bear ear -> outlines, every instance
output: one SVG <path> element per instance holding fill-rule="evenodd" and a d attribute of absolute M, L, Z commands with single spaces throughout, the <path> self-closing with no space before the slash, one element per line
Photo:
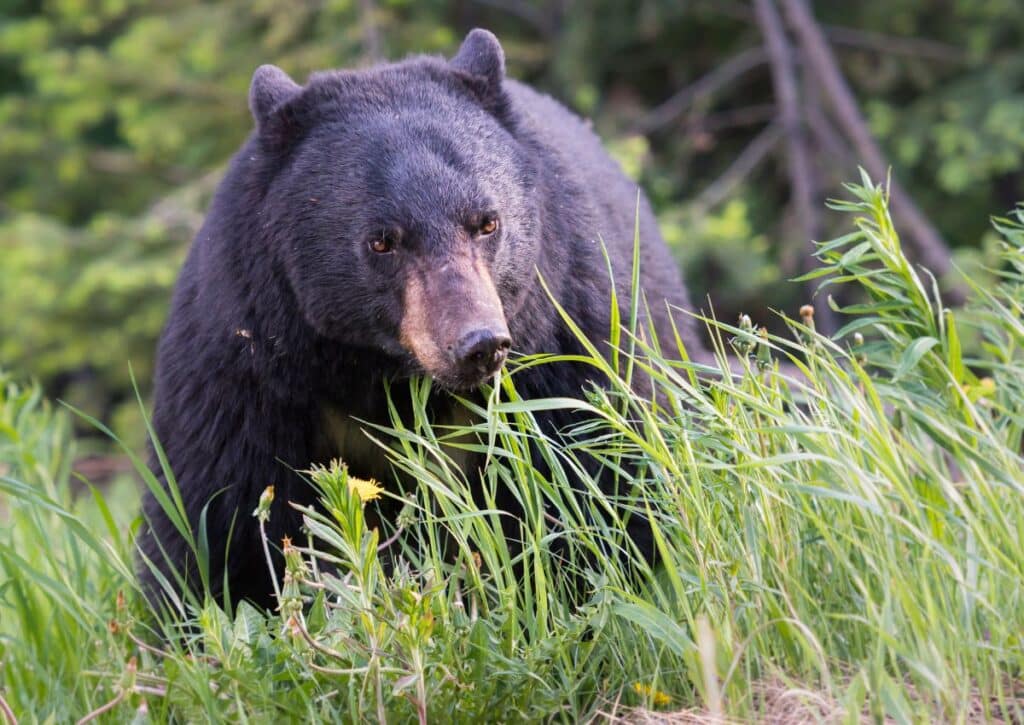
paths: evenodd
<path fill-rule="evenodd" d="M 452 67 L 469 75 L 484 79 L 489 87 L 498 87 L 505 76 L 505 62 L 503 49 L 495 35 L 486 30 L 478 28 L 470 31 L 464 40 L 457 53 L 449 63 Z"/>
<path fill-rule="evenodd" d="M 267 64 L 257 68 L 252 77 L 249 94 L 249 106 L 256 123 L 258 129 L 263 129 L 274 111 L 299 94 L 301 87 L 297 84 L 282 70 L 276 66 Z"/>

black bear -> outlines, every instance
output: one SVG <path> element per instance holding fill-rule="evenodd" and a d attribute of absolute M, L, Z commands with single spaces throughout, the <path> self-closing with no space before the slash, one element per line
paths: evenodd
<path fill-rule="evenodd" d="M 628 304 L 638 192 L 584 122 L 552 99 L 505 77 L 504 52 L 491 32 L 470 31 L 454 58 L 417 57 L 364 70 L 316 73 L 301 87 L 275 66 L 261 66 L 254 74 L 248 99 L 256 127 L 229 167 L 179 277 L 169 319 L 159 345 L 153 417 L 156 433 L 178 482 L 189 523 L 195 531 L 205 506 L 213 594 L 271 605 L 271 586 L 253 511 L 265 486 L 274 483 L 278 500 L 312 503 L 311 487 L 293 471 L 340 456 L 356 476 L 388 479 L 388 471 L 352 419 L 388 422 L 384 381 L 397 385 L 416 375 L 432 376 L 442 407 L 449 391 L 470 391 L 493 376 L 510 353 L 576 352 L 580 345 L 559 317 L 538 277 L 592 341 L 609 340 L 611 286 L 601 244 L 610 254 L 621 304 Z M 655 329 L 672 340 L 668 304 L 685 308 L 689 303 L 677 266 L 662 240 L 647 201 L 640 196 L 641 281 Z M 183 538 L 150 492 L 143 503 L 147 524 L 139 539 L 141 552 L 172 583 L 171 564 L 194 582 L 194 563 Z M 578 396 L 588 383 L 586 369 L 564 365 L 538 367 L 517 377 L 517 390 L 525 397 Z M 299 533 L 301 519 L 289 506 L 276 506 L 267 531 L 272 542 Z M 159 595 L 160 577 L 142 565 L 143 588 L 152 597 Z M 690 349 L 701 352 L 690 321 L 675 320 Z"/>

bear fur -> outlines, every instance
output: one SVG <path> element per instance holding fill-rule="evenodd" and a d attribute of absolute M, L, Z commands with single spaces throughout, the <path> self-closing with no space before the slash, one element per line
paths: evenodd
<path fill-rule="evenodd" d="M 500 364 L 510 340 L 512 354 L 581 352 L 580 345 L 560 319 L 538 277 L 591 340 L 600 344 L 610 336 L 610 284 L 601 244 L 607 245 L 621 306 L 628 305 L 635 221 L 639 212 L 641 281 L 654 327 L 666 342 L 675 339 L 667 306 L 689 308 L 686 291 L 647 201 L 606 152 L 588 125 L 554 100 L 506 77 L 503 52 L 494 35 L 474 29 L 453 58 L 417 57 L 364 70 L 315 73 L 303 87 L 272 65 L 256 69 L 249 94 L 255 129 L 231 163 L 180 274 L 158 352 L 152 423 L 180 489 L 187 520 L 196 531 L 204 508 L 213 595 L 272 605 L 272 589 L 253 512 L 266 485 L 275 484 L 276 498 L 267 533 L 271 542 L 300 535 L 301 517 L 283 502 L 313 505 L 312 489 L 295 471 L 341 456 L 354 476 L 390 479 L 381 455 L 367 446 L 353 419 L 388 423 L 385 380 L 393 390 L 416 374 L 435 378 L 435 411 L 453 405 L 445 390 L 467 391 L 482 380 L 452 362 L 453 346 L 476 326 L 504 341 L 482 365 Z M 145 497 L 140 552 L 170 582 L 173 565 L 195 586 L 194 563 L 184 540 L 150 491 Z M 563 363 L 517 373 L 516 388 L 523 397 L 580 396 L 593 371 Z M 139 573 L 150 599 L 160 598 L 160 579 L 144 564 Z M 689 350 L 703 352 L 686 315 L 675 321 Z M 155 455 L 152 470 L 164 481 Z M 564 423 L 551 413 L 547 425 Z"/>

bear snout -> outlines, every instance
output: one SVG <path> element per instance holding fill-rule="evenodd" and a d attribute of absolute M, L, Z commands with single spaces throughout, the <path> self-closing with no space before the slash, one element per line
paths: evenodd
<path fill-rule="evenodd" d="M 475 329 L 462 336 L 453 348 L 455 363 L 459 370 L 459 377 L 470 380 L 484 380 L 494 375 L 504 364 L 511 345 L 511 339 L 505 329 L 498 330 L 486 329 Z"/>
<path fill-rule="evenodd" d="M 413 355 L 424 371 L 447 388 L 466 390 L 476 387 L 492 376 L 504 365 L 512 342 L 498 293 L 487 266 L 476 256 L 464 255 L 447 261 L 441 267 L 430 259 L 419 269 L 410 269 L 405 276 L 402 317 L 400 325 L 400 344 Z"/>

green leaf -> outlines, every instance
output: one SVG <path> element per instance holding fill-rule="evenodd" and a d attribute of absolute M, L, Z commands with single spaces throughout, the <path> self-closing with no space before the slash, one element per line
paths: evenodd
<path fill-rule="evenodd" d="M 696 648 L 693 642 L 682 627 L 663 612 L 648 603 L 638 600 L 634 603 L 619 603 L 613 606 L 612 613 L 637 625 L 642 629 L 658 643 L 667 647 L 679 656 L 683 656 L 687 651 Z"/>
<path fill-rule="evenodd" d="M 923 356 L 935 346 L 939 344 L 938 340 L 932 337 L 922 337 L 916 339 L 903 353 L 899 363 L 893 375 L 894 382 L 899 380 L 916 366 Z"/>

